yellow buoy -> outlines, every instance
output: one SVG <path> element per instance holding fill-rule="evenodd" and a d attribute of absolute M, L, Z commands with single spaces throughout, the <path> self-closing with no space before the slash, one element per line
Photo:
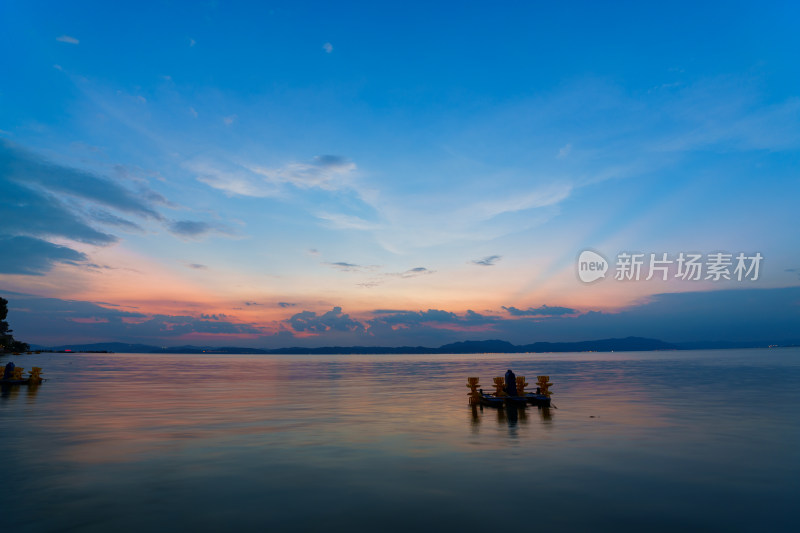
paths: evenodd
<path fill-rule="evenodd" d="M 517 376 L 516 379 L 517 391 L 517 395 L 520 396 L 525 396 L 525 387 L 529 385 L 525 380 L 525 376 Z"/>
<path fill-rule="evenodd" d="M 42 376 L 41 378 L 42 368 L 40 367 L 32 367 L 29 377 L 29 384 L 40 384 L 43 380 Z"/>
<path fill-rule="evenodd" d="M 470 392 L 467 394 L 470 396 L 469 403 L 472 404 L 476 404 L 479 402 L 480 394 L 478 390 L 479 386 L 479 377 L 468 377 L 466 386 L 470 388 Z"/>
<path fill-rule="evenodd" d="M 550 397 L 552 393 L 548 388 L 554 384 L 549 381 L 549 376 L 537 376 L 537 383 L 536 385 L 539 389 L 540 394 Z"/>
<path fill-rule="evenodd" d="M 495 396 L 498 397 L 505 397 L 506 395 L 505 390 L 504 392 L 505 381 L 504 377 L 496 377 L 493 378 L 495 389 L 496 387 Z"/>

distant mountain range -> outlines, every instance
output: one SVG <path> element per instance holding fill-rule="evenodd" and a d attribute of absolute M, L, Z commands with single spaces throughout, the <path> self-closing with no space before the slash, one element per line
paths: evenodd
<path fill-rule="evenodd" d="M 363 346 L 340 346 L 309 348 L 303 347 L 293 347 L 273 349 L 264 349 L 237 347 L 202 347 L 189 345 L 169 347 L 113 342 L 108 343 L 76 344 L 51 347 L 30 345 L 35 350 L 86 352 L 147 353 L 196 353 L 245 354 L 428 354 L 515 353 L 582 352 L 641 351 L 668 350 L 752 348 L 770 346 L 766 343 L 750 342 L 715 342 L 669 343 L 660 340 L 637 337 L 627 337 L 575 342 L 540 342 L 523 345 L 515 345 L 509 342 L 500 340 L 466 341 L 446 344 L 436 348 L 419 346 L 385 347 Z M 781 346 L 798 346 L 800 341 L 780 343 Z"/>

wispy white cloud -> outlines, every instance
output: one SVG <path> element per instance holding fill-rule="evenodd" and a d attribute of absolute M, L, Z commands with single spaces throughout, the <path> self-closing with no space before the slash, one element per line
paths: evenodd
<path fill-rule="evenodd" d="M 60 42 L 76 45 L 78 45 L 80 41 L 78 39 L 68 35 L 62 35 L 56 38 L 56 40 Z"/>
<path fill-rule="evenodd" d="M 343 214 L 331 213 L 318 213 L 316 216 L 320 219 L 324 220 L 329 223 L 330 226 L 336 229 L 374 230 L 381 228 L 380 224 L 368 221 L 356 216 Z"/>
<path fill-rule="evenodd" d="M 505 196 L 500 198 L 477 202 L 467 208 L 476 219 L 483 220 L 488 220 L 503 214 L 550 206 L 557 204 L 568 198 L 573 188 L 570 183 L 559 182 L 530 191 Z"/>
<path fill-rule="evenodd" d="M 281 194 L 280 188 L 276 185 L 265 181 L 246 169 L 235 165 L 224 166 L 216 162 L 211 162 L 204 160 L 196 160 L 185 163 L 186 167 L 195 174 L 197 180 L 215 189 L 223 191 L 229 195 L 233 195 L 253 197 L 275 197 Z"/>
<path fill-rule="evenodd" d="M 572 150 L 572 143 L 568 143 L 558 150 L 557 158 L 561 159 L 565 158 L 569 155 Z"/>
<path fill-rule="evenodd" d="M 372 278 L 362 282 L 358 283 L 358 286 L 365 288 L 374 288 L 392 280 L 416 278 L 417 277 L 434 274 L 437 272 L 424 267 L 416 267 L 400 272 L 391 272 L 381 273 Z"/>
<path fill-rule="evenodd" d="M 322 48 L 325 52 L 329 54 L 332 53 L 333 49 L 333 47 L 331 43 L 329 42 L 327 42 L 323 44 Z"/>
<path fill-rule="evenodd" d="M 303 189 L 314 188 L 333 190 L 341 188 L 346 180 L 356 169 L 356 164 L 336 155 L 324 155 L 315 157 L 310 163 L 290 163 L 280 168 L 271 168 L 253 165 L 245 167 L 262 177 L 270 183 L 287 183 Z"/>
<path fill-rule="evenodd" d="M 372 232 L 375 239 L 384 249 L 397 254 L 405 254 L 417 249 L 422 249 L 446 244 L 473 243 L 491 240 L 513 232 L 518 232 L 543 224 L 559 213 L 559 204 L 570 196 L 572 185 L 564 183 L 513 194 L 496 194 L 494 198 L 477 200 L 474 194 L 455 189 L 443 194 L 431 194 L 426 196 L 401 194 L 387 195 L 378 193 L 362 196 L 380 219 L 368 225 L 346 218 L 337 219 L 341 228 L 363 229 Z"/>
<path fill-rule="evenodd" d="M 316 157 L 309 163 L 293 162 L 280 167 L 269 167 L 252 164 L 225 164 L 203 160 L 190 161 L 184 165 L 197 174 L 197 179 L 203 183 L 232 195 L 259 197 L 273 197 L 281 195 L 285 186 L 289 185 L 297 189 L 310 189 L 314 188 L 333 191 L 349 186 L 351 182 L 351 178 L 356 168 L 355 164 L 338 156 L 324 155 Z M 330 215 L 329 219 L 333 221 L 335 217 Z M 339 222 L 344 223 L 340 217 Z"/>

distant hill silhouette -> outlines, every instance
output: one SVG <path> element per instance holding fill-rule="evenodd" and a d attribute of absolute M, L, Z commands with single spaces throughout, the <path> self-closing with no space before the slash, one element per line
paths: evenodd
<path fill-rule="evenodd" d="M 75 344 L 51 347 L 45 347 L 37 345 L 31 345 L 32 349 L 40 350 L 43 349 L 55 351 L 69 351 L 82 352 L 105 351 L 123 353 L 150 353 L 159 348 L 151 345 L 114 342 L 108 343 Z"/>
<path fill-rule="evenodd" d="M 55 351 L 91 352 L 105 351 L 123 353 L 238 353 L 261 354 L 431 354 L 503 353 L 607 351 L 644 351 L 681 349 L 676 345 L 659 340 L 636 337 L 575 342 L 541 342 L 524 345 L 517 345 L 501 340 L 465 341 L 446 344 L 436 348 L 419 346 L 384 347 L 364 346 L 336 346 L 309 348 L 305 347 L 290 347 L 274 349 L 264 349 L 237 347 L 200 347 L 191 345 L 168 347 L 163 347 L 141 344 L 132 344 L 115 342 L 67 345 L 51 347 L 35 346 L 34 349 L 43 349 Z"/>
<path fill-rule="evenodd" d="M 231 354 L 439 354 L 502 353 L 544 353 L 679 350 L 758 348 L 772 346 L 800 346 L 800 340 L 789 340 L 780 342 L 724 341 L 706 341 L 675 343 L 668 343 L 660 340 L 637 337 L 625 337 L 573 342 L 540 342 L 522 345 L 517 345 L 501 340 L 464 341 L 446 344 L 439 347 L 407 346 L 395 347 L 357 346 L 331 346 L 311 348 L 305 347 L 289 347 L 274 349 L 265 349 L 238 347 L 201 347 L 190 345 L 168 347 L 114 342 L 85 344 L 75 344 L 50 347 L 32 345 L 31 349 L 38 350 L 84 352 L 97 352 L 104 351 L 120 353 L 208 353 Z"/>

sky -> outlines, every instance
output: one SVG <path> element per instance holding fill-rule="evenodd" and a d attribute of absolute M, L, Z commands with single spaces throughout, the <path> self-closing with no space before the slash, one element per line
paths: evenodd
<path fill-rule="evenodd" d="M 40 345 L 117 341 L 147 344 L 268 347 L 346 345 L 433 346 L 461 340 L 498 338 L 518 343 L 577 340 L 636 335 L 678 342 L 702 340 L 781 341 L 797 339 L 800 322 L 800 256 L 797 208 L 800 197 L 800 38 L 796 30 L 800 7 L 792 2 L 563 3 L 317 2 L 30 2 L 0 3 L 0 284 L 0 295 L 9 300 L 9 321 L 18 339 Z M 577 258 L 587 249 L 606 262 L 605 276 L 587 283 Z M 699 256 L 700 279 L 682 276 L 680 257 Z M 640 279 L 624 265 L 626 254 L 642 259 Z M 666 269 L 647 279 L 657 259 Z"/>

